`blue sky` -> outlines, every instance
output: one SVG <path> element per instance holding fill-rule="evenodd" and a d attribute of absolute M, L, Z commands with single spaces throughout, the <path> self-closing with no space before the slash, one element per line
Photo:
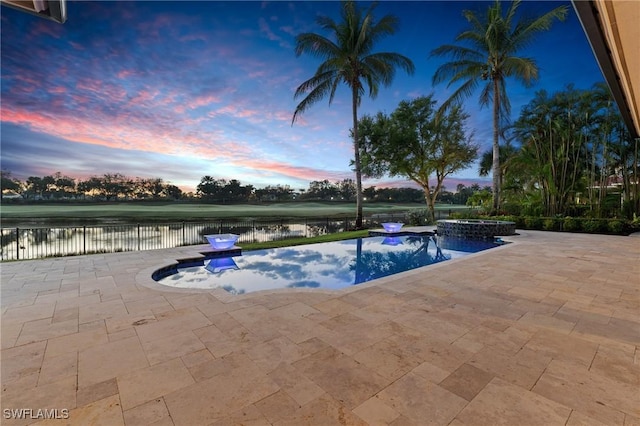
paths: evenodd
<path fill-rule="evenodd" d="M 291 127 L 291 119 L 297 102 L 293 98 L 294 89 L 314 73 L 320 61 L 312 56 L 294 56 L 295 36 L 303 32 L 321 32 L 315 21 L 317 14 L 339 18 L 339 2 L 248 2 L 93 1 L 68 3 L 68 21 L 63 25 L 1 7 L 1 167 L 19 179 L 59 172 L 80 179 L 107 173 L 120 173 L 132 177 L 159 177 L 190 192 L 205 175 L 259 186 L 289 184 L 295 189 L 307 188 L 310 181 L 327 179 L 334 181 L 354 177 L 348 163 L 352 160 L 350 93 L 342 87 L 330 107 L 327 100 L 316 104 Z M 395 51 L 412 59 L 417 69 L 412 77 L 399 70 L 391 87 L 381 89 L 376 99 L 363 98 L 359 114 L 393 111 L 400 101 L 431 93 L 442 101 L 452 92 L 443 84 L 433 87 L 431 81 L 434 71 L 445 59 L 429 57 L 432 49 L 451 42 L 466 24 L 462 9 L 485 10 L 487 2 L 428 1 L 382 2 L 377 7 L 376 16 L 392 13 L 401 20 L 398 33 L 380 41 L 377 51 Z M 584 89 L 603 79 L 579 22 L 569 1 L 524 2 L 519 10 L 524 14 L 541 14 L 563 4 L 570 7 L 567 21 L 555 23 L 551 31 L 541 35 L 523 56 L 535 57 L 540 69 L 540 80 L 529 90 L 514 81 L 507 82 L 514 118 L 537 90 L 558 91 L 571 84 Z M 491 146 L 491 111 L 479 108 L 477 96 L 466 101 L 469 128 L 484 151 Z M 459 183 L 491 183 L 478 178 L 476 164 L 445 182 L 451 190 Z M 364 185 L 408 186 L 400 179 L 365 180 Z"/>

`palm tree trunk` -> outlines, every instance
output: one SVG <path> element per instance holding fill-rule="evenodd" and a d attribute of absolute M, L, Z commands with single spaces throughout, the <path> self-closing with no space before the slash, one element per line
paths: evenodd
<path fill-rule="evenodd" d="M 363 229 L 363 209 L 362 176 L 360 158 L 358 139 L 358 131 L 357 106 L 358 94 L 356 85 L 352 84 L 352 103 L 353 125 L 354 162 L 356 178 L 356 221 L 355 225 L 356 229 Z"/>
<path fill-rule="evenodd" d="M 362 238 L 358 238 L 356 245 L 356 256 L 355 271 L 355 275 L 354 284 L 361 284 L 364 280 L 363 274 L 362 255 Z"/>
<path fill-rule="evenodd" d="M 497 79 L 493 79 L 494 88 L 493 109 L 493 158 L 492 167 L 493 189 L 493 209 L 496 214 L 499 208 L 500 192 L 500 171 L 499 148 L 499 87 Z"/>

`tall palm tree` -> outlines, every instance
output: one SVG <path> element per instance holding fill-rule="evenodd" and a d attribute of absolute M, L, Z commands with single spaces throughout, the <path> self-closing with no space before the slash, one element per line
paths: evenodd
<path fill-rule="evenodd" d="M 528 87 L 538 78 L 538 68 L 533 58 L 517 56 L 520 51 L 530 45 L 538 33 L 549 30 L 555 19 L 563 21 L 568 13 L 568 6 L 560 6 L 539 17 L 533 18 L 524 18 L 516 22 L 516 13 L 521 1 L 514 0 L 504 15 L 500 1 L 496 0 L 488 9 L 485 16 L 477 16 L 474 12 L 467 10 L 462 12 L 471 27 L 458 34 L 455 40 L 461 45 L 444 45 L 433 50 L 430 55 L 451 57 L 452 61 L 441 65 L 436 71 L 433 77 L 434 84 L 449 80 L 449 86 L 455 83 L 462 83 L 445 103 L 443 109 L 468 97 L 481 85 L 480 102 L 481 106 L 489 106 L 492 102 L 493 112 L 493 163 L 492 167 L 493 189 L 493 209 L 498 210 L 500 201 L 500 178 L 499 137 L 501 120 L 508 121 L 510 113 L 510 104 L 506 91 L 506 79 L 511 76 Z"/>
<path fill-rule="evenodd" d="M 292 119 L 292 125 L 301 113 L 305 111 L 312 105 L 329 95 L 329 104 L 332 103 L 336 90 L 340 83 L 346 84 L 351 89 L 352 99 L 354 161 L 357 195 L 356 200 L 356 228 L 362 228 L 362 177 L 358 145 L 357 110 L 367 86 L 370 98 L 376 98 L 381 83 L 385 86 L 391 85 L 397 65 L 412 75 L 415 67 L 410 59 L 397 53 L 385 52 L 373 53 L 375 42 L 385 36 L 394 34 L 398 25 L 398 19 L 392 15 L 386 15 L 377 21 L 373 18 L 374 4 L 364 13 L 351 0 L 341 3 L 341 21 L 337 22 L 326 16 L 317 17 L 317 22 L 323 29 L 331 32 L 333 40 L 315 33 L 304 33 L 296 36 L 296 56 L 306 53 L 325 59 L 317 69 L 315 74 L 296 89 L 294 99 L 304 97 L 297 106 Z"/>

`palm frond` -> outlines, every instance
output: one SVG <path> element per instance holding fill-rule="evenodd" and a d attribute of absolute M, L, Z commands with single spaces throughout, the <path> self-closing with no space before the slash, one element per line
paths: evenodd
<path fill-rule="evenodd" d="M 430 56 L 449 56 L 456 60 L 471 60 L 482 61 L 486 60 L 486 55 L 482 51 L 470 48 L 464 46 L 454 45 L 443 45 L 431 51 Z"/>
<path fill-rule="evenodd" d="M 538 69 L 535 62 L 532 58 L 509 56 L 511 57 L 505 58 L 503 63 L 504 75 L 516 78 L 518 80 L 526 87 L 530 87 L 533 81 L 537 80 L 538 76 Z"/>
<path fill-rule="evenodd" d="M 449 79 L 448 87 L 461 80 L 476 78 L 482 78 L 482 71 L 486 69 L 486 63 L 476 61 L 461 60 L 444 63 L 435 72 L 432 80 L 434 85 Z"/>
<path fill-rule="evenodd" d="M 535 19 L 531 19 L 523 20 L 514 30 L 510 38 L 510 50 L 514 52 L 531 45 L 534 40 L 534 36 L 538 33 L 549 30 L 555 20 L 564 21 L 568 12 L 568 6 L 560 6 Z"/>
<path fill-rule="evenodd" d="M 339 48 L 334 42 L 323 36 L 312 33 L 304 33 L 296 36 L 296 42 L 295 53 L 297 57 L 304 53 L 308 53 L 314 56 L 322 58 L 329 58 L 335 55 Z"/>
<path fill-rule="evenodd" d="M 321 73 L 317 73 L 312 77 L 307 80 L 298 86 L 294 94 L 294 100 L 312 91 L 317 87 L 322 85 L 325 81 L 329 80 L 334 79 L 336 75 L 335 71 L 328 71 Z"/>
<path fill-rule="evenodd" d="M 479 83 L 478 79 L 474 78 L 475 79 L 469 79 L 453 92 L 453 94 L 445 101 L 443 103 L 438 110 L 438 115 L 441 115 L 443 111 L 445 111 L 455 105 L 462 103 L 462 101 L 470 96 L 476 89 Z"/>
<path fill-rule="evenodd" d="M 494 95 L 493 90 L 493 84 L 490 82 L 484 86 L 480 94 L 479 99 L 479 104 L 483 107 L 491 105 L 493 98 Z"/>
<path fill-rule="evenodd" d="M 305 93 L 307 93 L 305 98 L 298 104 L 293 115 L 292 124 L 294 123 L 299 115 L 304 112 L 311 106 L 326 97 L 327 93 L 331 93 L 330 100 L 332 99 L 336 84 L 335 82 L 336 78 L 327 78 L 327 76 L 314 76 L 299 86 L 296 91 L 294 98 L 298 97 Z M 306 89 L 311 89 L 308 93 Z M 304 86 L 305 90 L 301 90 Z"/>
<path fill-rule="evenodd" d="M 412 75 L 415 71 L 415 66 L 409 58 L 401 54 L 390 52 L 379 52 L 363 57 L 361 62 L 365 65 L 379 71 L 379 75 L 383 81 L 384 86 L 389 86 L 394 76 L 396 67 L 403 69 L 407 74 Z"/>

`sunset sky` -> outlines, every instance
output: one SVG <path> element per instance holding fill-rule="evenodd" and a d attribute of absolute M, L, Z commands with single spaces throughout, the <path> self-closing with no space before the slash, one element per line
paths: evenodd
<path fill-rule="evenodd" d="M 321 60 L 310 56 L 294 56 L 295 36 L 303 32 L 321 32 L 314 19 L 319 14 L 339 18 L 339 2 L 250 2 L 90 1 L 68 3 L 68 21 L 62 25 L 1 6 L 1 168 L 20 180 L 59 172 L 78 179 L 118 172 L 130 177 L 159 178 L 191 192 L 205 175 L 236 180 L 259 187 L 280 184 L 306 189 L 311 180 L 337 181 L 354 176 L 348 165 L 354 154 L 348 132 L 351 126 L 350 92 L 341 87 L 331 107 L 326 100 L 310 108 L 292 127 L 291 120 L 296 104 L 292 96 L 297 86 L 313 75 Z M 393 51 L 411 58 L 417 69 L 412 77 L 399 70 L 391 87 L 381 89 L 377 99 L 363 98 L 359 114 L 394 111 L 400 101 L 432 93 L 442 101 L 452 92 L 443 84 L 433 87 L 431 81 L 434 71 L 445 59 L 428 57 L 432 49 L 451 42 L 465 25 L 462 9 L 485 10 L 488 2 L 425 1 L 381 2 L 378 6 L 374 15 L 394 14 L 401 20 L 398 33 L 380 41 L 377 51 Z M 570 83 L 583 90 L 603 79 L 571 3 L 558 1 L 524 2 L 520 12 L 538 15 L 564 4 L 570 7 L 568 19 L 540 37 L 523 55 L 537 59 L 541 79 L 528 90 L 513 80 L 508 83 L 514 118 L 537 90 L 558 91 Z M 464 104 L 471 117 L 467 125 L 484 151 L 491 146 L 491 111 L 479 108 L 476 95 Z M 445 183 L 451 191 L 459 182 L 490 184 L 490 179 L 479 180 L 476 164 Z M 365 186 L 407 186 L 403 180 L 365 180 Z"/>

